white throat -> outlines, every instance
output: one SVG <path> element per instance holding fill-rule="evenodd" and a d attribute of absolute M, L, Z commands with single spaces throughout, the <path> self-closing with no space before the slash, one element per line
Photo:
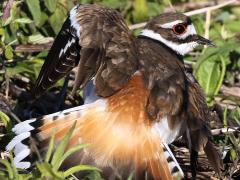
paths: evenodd
<path fill-rule="evenodd" d="M 173 42 L 163 38 L 160 34 L 153 31 L 154 30 L 144 29 L 140 34 L 141 36 L 145 36 L 150 38 L 161 42 L 176 52 L 181 55 L 184 55 L 188 53 L 194 49 L 198 44 L 196 42 L 192 42 L 179 44 L 175 42 Z"/>

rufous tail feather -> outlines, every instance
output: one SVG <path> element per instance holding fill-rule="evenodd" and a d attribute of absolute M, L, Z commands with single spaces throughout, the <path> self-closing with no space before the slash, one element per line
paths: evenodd
<path fill-rule="evenodd" d="M 144 91 L 144 83 L 139 81 L 139 77 L 135 77 L 130 82 L 126 88 L 107 99 L 102 99 L 98 100 L 93 103 L 77 107 L 40 118 L 28 120 L 16 125 L 13 130 L 17 136 L 7 145 L 7 150 L 14 150 L 15 155 L 14 159 L 15 165 L 19 168 L 28 168 L 32 165 L 24 159 L 31 154 L 30 148 L 26 144 L 22 144 L 32 135 L 41 150 L 46 148 L 50 139 L 54 135 L 56 142 L 60 142 L 71 127 L 75 121 L 76 125 L 68 146 L 69 148 L 78 144 L 90 144 L 90 146 L 82 151 L 80 156 L 74 158 L 79 163 L 86 159 L 91 159 L 90 163 L 95 166 L 101 168 L 113 166 L 117 169 L 121 169 L 130 166 L 126 169 L 133 169 L 136 173 L 140 169 L 148 171 L 154 179 L 170 180 L 177 174 L 183 175 L 181 169 L 167 145 L 162 142 L 159 134 L 152 130 L 152 124 L 144 110 L 147 99 L 143 98 L 139 101 L 139 97 L 147 97 L 147 91 Z M 126 93 L 130 96 L 129 99 L 125 100 Z M 137 96 L 133 93 L 131 91 L 138 92 Z M 174 160 L 169 161 L 169 157 Z"/>

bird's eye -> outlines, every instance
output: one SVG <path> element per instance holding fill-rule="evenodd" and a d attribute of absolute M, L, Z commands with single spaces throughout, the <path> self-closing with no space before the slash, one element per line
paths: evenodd
<path fill-rule="evenodd" d="M 180 35 L 186 32 L 187 28 L 187 25 L 182 23 L 180 24 L 178 24 L 174 26 L 173 27 L 172 29 L 175 34 Z"/>

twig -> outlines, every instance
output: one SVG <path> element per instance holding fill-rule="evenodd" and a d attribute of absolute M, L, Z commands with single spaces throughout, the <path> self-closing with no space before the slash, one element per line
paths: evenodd
<path fill-rule="evenodd" d="M 211 10 L 209 10 L 206 12 L 206 16 L 205 29 L 205 38 L 209 39 L 209 31 L 210 27 L 211 15 Z"/>
<path fill-rule="evenodd" d="M 240 87 L 228 87 L 224 85 L 222 85 L 220 91 L 224 94 L 228 96 L 231 95 L 229 96 L 233 96 L 237 98 L 240 98 Z"/>
<path fill-rule="evenodd" d="M 215 1 L 205 1 L 201 2 L 203 1 L 199 2 L 198 1 L 196 2 L 197 1 L 191 2 L 192 1 L 184 3 L 179 3 L 174 5 L 175 10 L 179 11 L 180 10 L 189 10 L 198 9 L 210 6 L 216 5 Z M 172 11 L 171 7 L 168 7 L 164 9 L 164 12 L 172 12 Z M 218 3 L 222 3 L 223 1 L 225 2 L 226 0 L 222 0 L 219 2 L 218 0 Z"/>
<path fill-rule="evenodd" d="M 52 37 L 52 41 L 45 44 L 37 44 L 33 45 L 29 44 L 25 45 L 19 45 L 15 47 L 15 52 L 26 52 L 30 53 L 35 52 L 40 52 L 45 50 L 49 50 L 52 44 L 54 39 Z"/>
<path fill-rule="evenodd" d="M 227 128 L 213 129 L 211 131 L 212 135 L 227 134 L 233 132 L 239 131 L 239 128 L 237 127 L 225 127 Z"/>
<path fill-rule="evenodd" d="M 132 30 L 144 27 L 146 24 L 146 22 L 142 22 L 144 23 L 133 24 L 135 25 L 131 25 L 128 27 Z"/>
<path fill-rule="evenodd" d="M 10 116 L 18 123 L 19 123 L 23 122 L 12 112 L 10 112 Z"/>
<path fill-rule="evenodd" d="M 218 5 L 214 6 L 212 6 L 208 7 L 195 10 L 184 13 L 184 14 L 188 16 L 192 16 L 197 14 L 206 13 L 208 11 L 210 11 L 222 8 L 223 7 L 237 2 L 237 0 L 229 0 L 231 1 L 224 2 Z M 128 27 L 131 29 L 131 30 L 144 27 L 146 24 L 146 22 L 142 22 L 144 23 L 135 24 Z"/>
<path fill-rule="evenodd" d="M 5 98 L 8 99 L 9 93 L 9 89 L 10 79 L 7 73 L 6 72 L 6 67 L 4 67 L 5 71 L 5 86 L 6 84 L 5 93 Z"/>
<path fill-rule="evenodd" d="M 223 3 L 219 4 L 215 6 L 206 7 L 206 8 L 199 9 L 184 13 L 184 14 L 188 16 L 192 16 L 198 14 L 205 13 L 210 10 L 210 11 L 222 8 L 223 7 L 234 3 L 238 1 L 236 0 L 229 0 L 231 1 L 227 1 Z"/>

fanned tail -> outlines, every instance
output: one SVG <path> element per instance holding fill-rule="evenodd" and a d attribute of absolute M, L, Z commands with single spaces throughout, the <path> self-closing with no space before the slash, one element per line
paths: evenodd
<path fill-rule="evenodd" d="M 73 124 L 75 120 L 76 120 L 81 116 L 85 109 L 91 108 L 91 105 L 83 105 L 52 114 L 24 121 L 14 126 L 12 130 L 16 135 L 9 143 L 6 148 L 7 152 L 13 150 L 15 156 L 13 160 L 16 167 L 23 169 L 27 169 L 31 167 L 30 161 L 24 161 L 32 154 L 34 150 L 31 146 L 38 146 L 38 144 L 49 140 L 53 134 L 58 135 L 62 132 L 62 136 L 55 137 L 59 140 L 68 130 Z M 41 149 L 46 149 L 46 147 L 40 145 Z M 43 144 L 46 146 L 49 144 L 45 143 Z M 64 128 L 66 131 L 62 131 Z"/>
<path fill-rule="evenodd" d="M 14 150 L 15 155 L 14 160 L 15 165 L 19 168 L 28 168 L 32 165 L 25 159 L 32 155 L 32 150 L 28 145 L 35 144 L 28 140 L 33 139 L 36 143 L 37 148 L 42 153 L 47 149 L 50 138 L 54 135 L 55 144 L 60 142 L 71 127 L 75 121 L 76 125 L 71 137 L 67 148 L 80 144 L 90 144 L 89 147 L 75 154 L 64 162 L 66 167 L 78 164 L 90 164 L 103 170 L 103 174 L 107 176 L 109 168 L 124 178 L 133 171 L 140 176 L 146 172 L 155 179 L 169 180 L 178 176 L 183 177 L 182 171 L 168 146 L 162 142 L 159 133 L 152 130 L 152 123 L 145 111 L 145 107 L 148 95 L 146 90 L 144 90 L 144 83 L 140 76 L 137 75 L 130 80 L 127 86 L 112 96 L 106 99 L 101 99 L 92 103 L 70 109 L 42 117 L 25 121 L 15 126 L 12 131 L 17 135 L 7 146 L 7 150 Z M 147 97 L 140 99 L 138 97 Z"/>
<path fill-rule="evenodd" d="M 72 159 L 77 160 L 79 164 L 90 157 L 93 158 L 95 163 L 93 165 L 104 167 L 112 165 L 120 169 L 127 166 L 137 173 L 138 169 L 142 172 L 146 171 L 149 172 L 154 179 L 160 179 L 165 180 L 178 179 L 183 177 L 182 171 L 167 144 L 162 143 L 156 134 L 152 134 L 149 127 L 147 127 L 143 124 L 136 128 L 137 124 L 133 121 L 126 121 L 126 120 L 119 122 L 119 119 L 125 119 L 125 116 L 120 113 L 113 112 L 107 112 L 102 99 L 92 104 L 77 107 L 64 111 L 45 116 L 41 118 L 31 119 L 17 124 L 13 129 L 13 131 L 16 135 L 8 145 L 7 148 L 8 151 L 13 150 L 15 155 L 14 162 L 17 168 L 28 169 L 31 165 L 30 161 L 26 161 L 26 158 L 33 153 L 30 147 L 33 142 L 29 140 L 32 137 L 40 150 L 47 149 L 48 143 L 53 133 L 54 135 L 56 143 L 60 141 L 76 120 L 77 122 L 76 126 L 69 143 L 69 147 L 82 143 L 88 142 L 92 144 L 85 156 L 77 156 Z"/>

